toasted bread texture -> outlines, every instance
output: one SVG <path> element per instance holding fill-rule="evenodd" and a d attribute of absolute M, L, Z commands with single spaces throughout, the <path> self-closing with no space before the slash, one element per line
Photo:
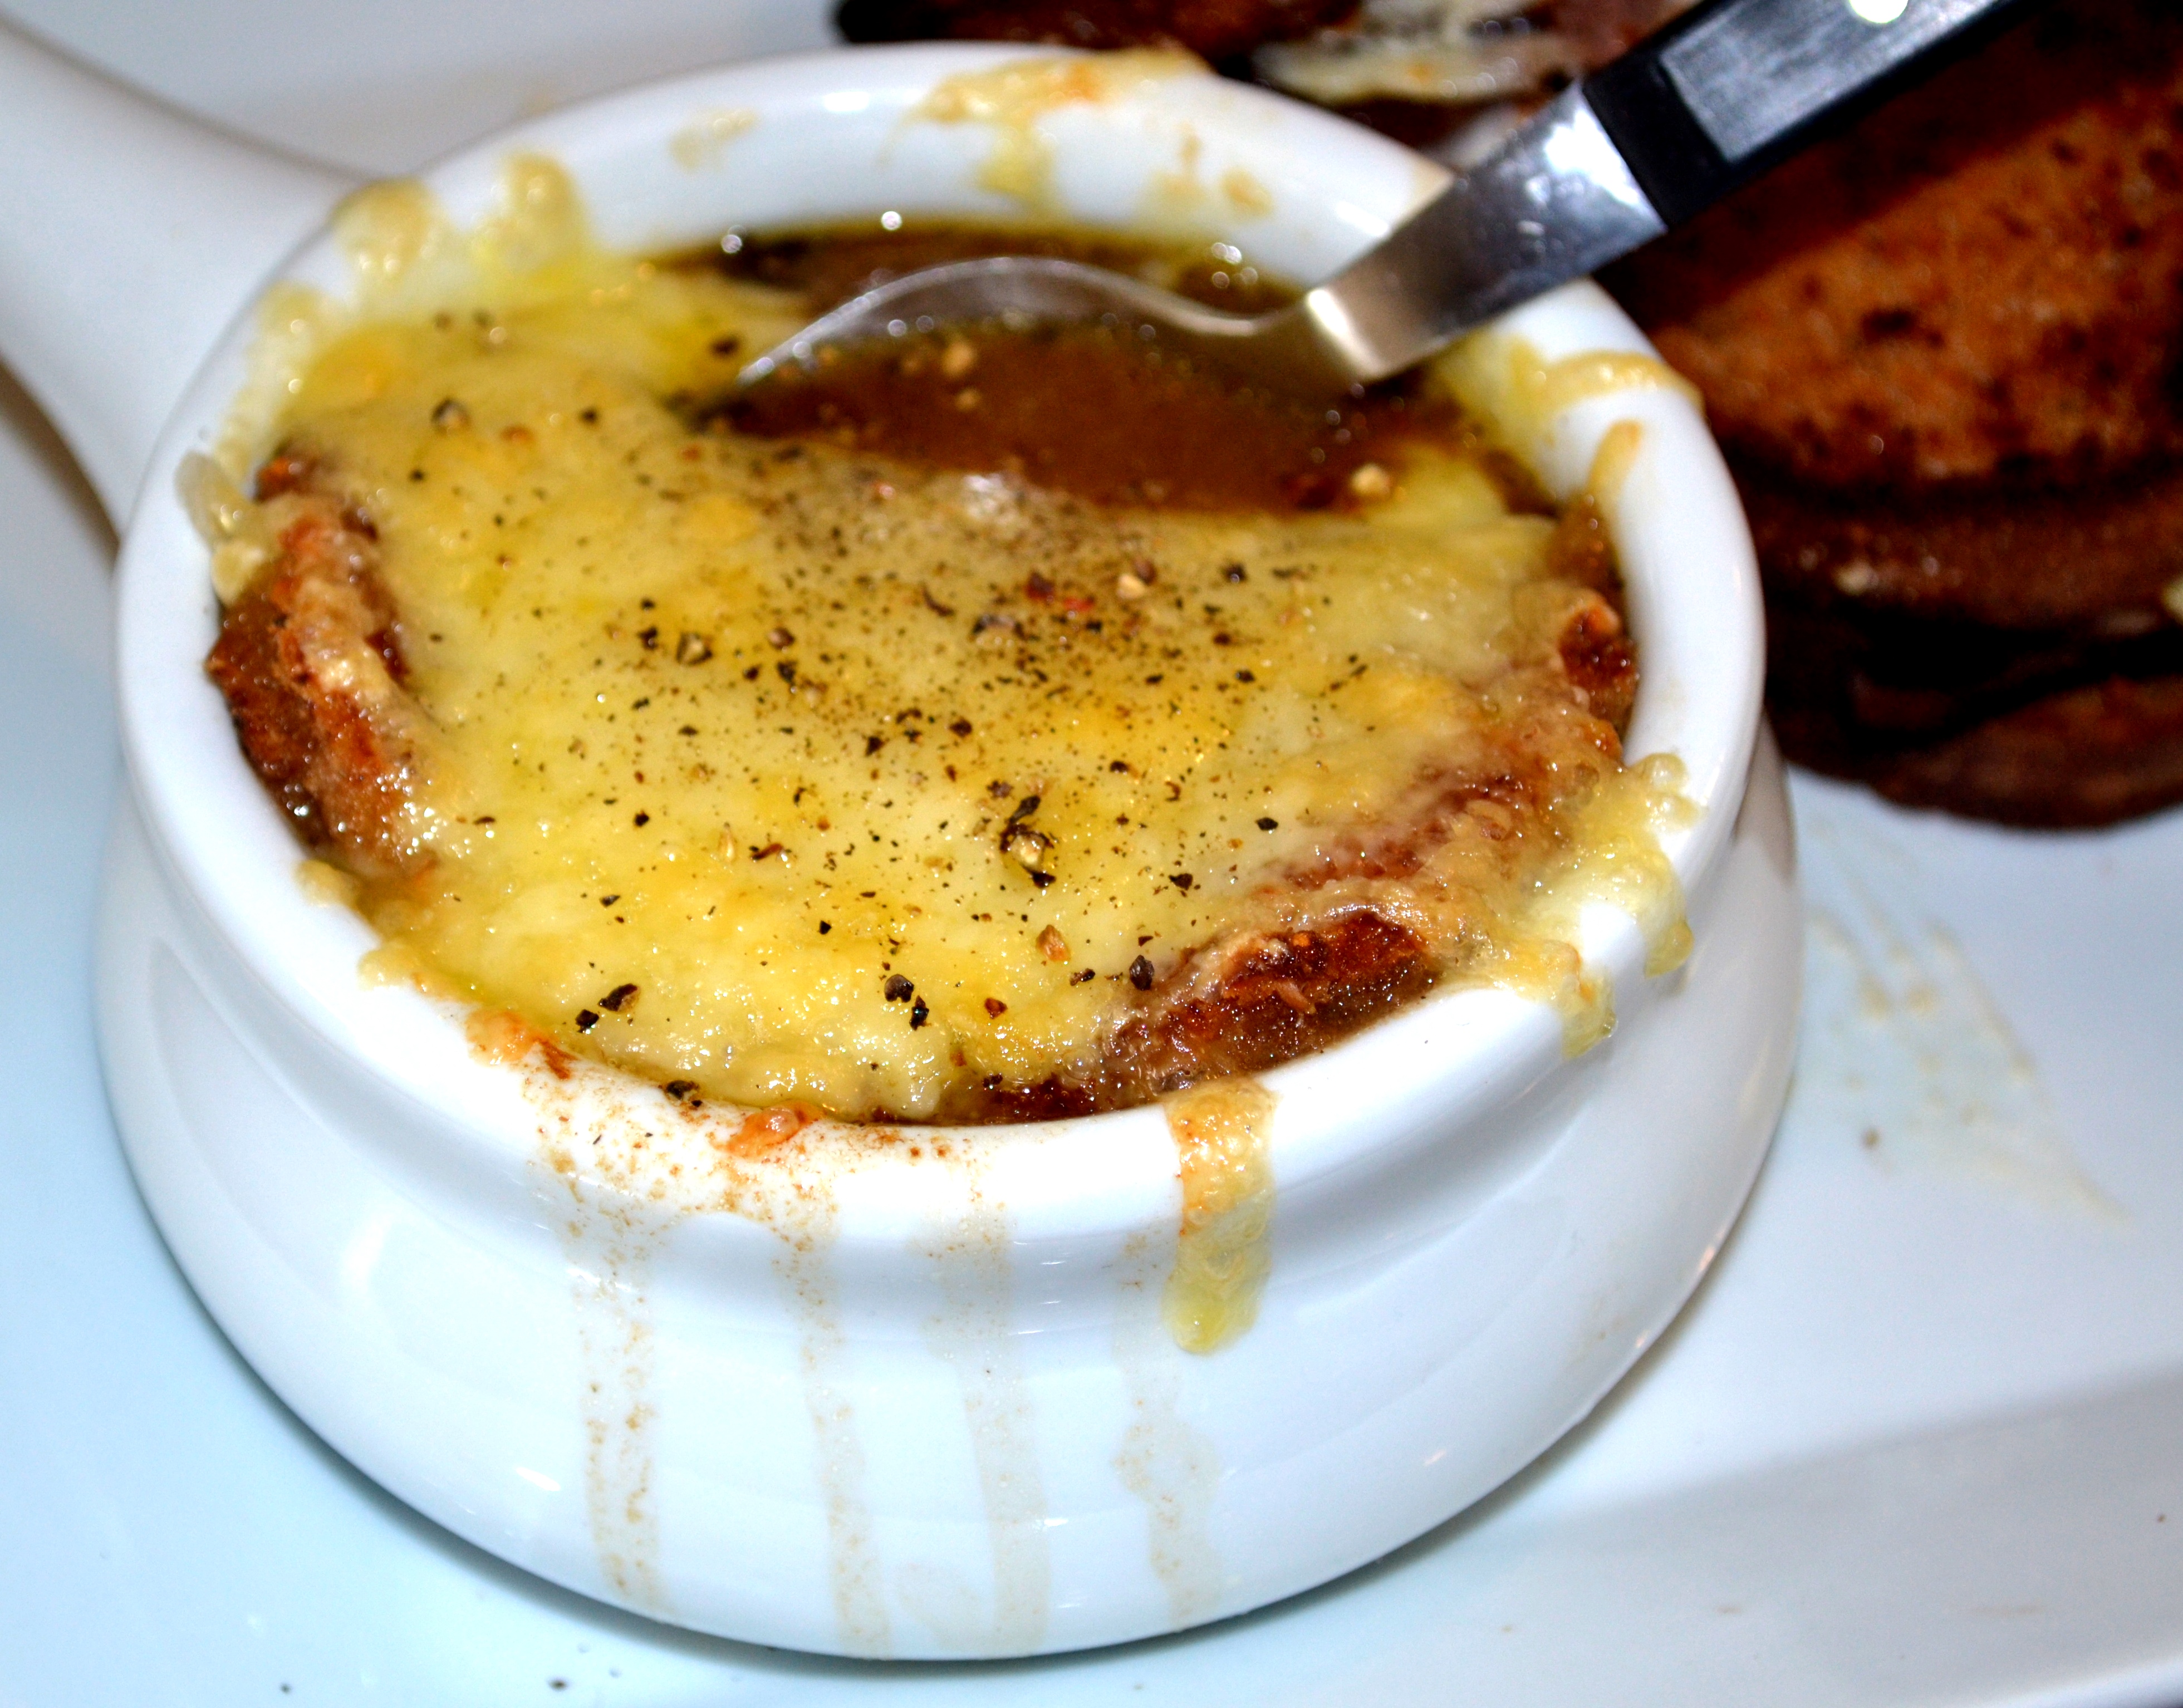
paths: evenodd
<path fill-rule="evenodd" d="M 1615 269 L 1608 281 L 1670 361 L 1699 384 L 1753 525 L 1769 607 L 1770 709 L 1791 758 L 1868 783 L 1894 800 L 2030 826 L 2101 824 L 2183 801 L 2183 12 L 2156 0 L 2065 0 Z"/>

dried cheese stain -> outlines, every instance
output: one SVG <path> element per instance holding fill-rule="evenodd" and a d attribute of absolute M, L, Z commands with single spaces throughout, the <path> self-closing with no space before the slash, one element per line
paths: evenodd
<path fill-rule="evenodd" d="M 956 1376 L 990 1547 L 992 1590 L 983 1598 L 953 1565 L 929 1560 L 904 1560 L 896 1581 L 905 1607 L 948 1647 L 966 1654 L 999 1655 L 1034 1653 L 1044 1644 L 1053 1607 L 1051 1510 L 1041 1465 L 1038 1411 L 1024 1358 L 1025 1336 L 1013 1323 L 1015 1251 L 1013 1219 L 986 1195 L 983 1151 L 963 1152 L 956 1166 L 964 1197 L 958 1213 L 938 1213 L 915 1240 L 929 1258 L 943 1305 L 924 1325 L 924 1343 Z"/>
<path fill-rule="evenodd" d="M 1623 486 L 1644 444 L 1644 429 L 1637 422 L 1625 420 L 1614 423 L 1602 437 L 1587 479 L 1586 491 L 1593 502 L 1607 514 L 1613 515 Z"/>
<path fill-rule="evenodd" d="M 569 1223 L 569 1277 L 583 1375 L 579 1396 L 586 1439 L 584 1495 L 587 1521 L 602 1577 L 620 1601 L 657 1616 L 672 1616 L 661 1570 L 654 1428 L 658 1417 L 651 1396 L 655 1357 L 648 1298 L 649 1245 L 594 1231 L 596 1217 L 580 1210 Z"/>
<path fill-rule="evenodd" d="M 1214 1615 L 1228 1576 L 1211 1536 L 1212 1511 L 1223 1478 L 1218 1444 L 1182 1416 L 1181 1394 L 1185 1361 L 1153 1310 L 1140 1308 L 1137 1300 L 1158 1282 L 1152 1255 L 1159 1244 L 1140 1234 L 1125 1243 L 1119 1268 L 1120 1295 L 1114 1319 L 1114 1356 L 1127 1397 L 1131 1420 L 1113 1462 L 1122 1483 L 1144 1505 L 1148 1527 L 1148 1563 L 1169 1594 L 1170 1629 L 1183 1629 Z"/>
<path fill-rule="evenodd" d="M 669 143 L 669 152 L 679 165 L 689 171 L 699 171 L 716 164 L 730 143 L 757 125 L 758 114 L 748 108 L 715 109 L 695 119 L 675 133 Z"/>
<path fill-rule="evenodd" d="M 1208 1083 L 1180 1093 L 1163 1106 L 1178 1150 L 1183 1190 L 1182 1218 L 1175 1258 L 1163 1300 L 1163 1315 L 1178 1345 L 1189 1352 L 1210 1353 L 1244 1334 L 1253 1323 L 1269 1266 L 1268 1241 L 1275 1195 L 1268 1144 L 1274 1099 L 1256 1081 L 1241 1079 Z"/>
<path fill-rule="evenodd" d="M 992 152 L 976 175 L 980 186 L 1036 208 L 1053 201 L 1053 146 L 1037 128 L 1039 121 L 1057 109 L 1073 104 L 1107 103 L 1120 99 L 1143 84 L 1180 75 L 1208 75 L 1203 62 L 1179 50 L 1131 49 L 1088 57 L 1034 56 L 985 70 L 958 74 L 940 80 L 914 110 L 914 118 L 942 125 L 979 123 L 991 126 L 995 136 Z"/>
<path fill-rule="evenodd" d="M 658 1618 L 674 1616 L 661 1566 L 656 1456 L 658 1411 L 652 1395 L 656 1357 L 648 1282 L 661 1228 L 645 1207 L 583 1177 L 566 1145 L 550 1142 L 543 1147 L 547 1178 L 542 1192 L 546 1210 L 557 1219 L 566 1263 L 579 1376 L 575 1400 L 585 1440 L 581 1494 L 600 1578 L 615 1600 Z M 470 1028 L 476 1047 L 488 1048 L 488 1034 L 519 1032 L 521 1023 L 504 1016 L 489 1018 L 514 1024 Z M 519 1061 L 526 1052 L 514 1034 L 500 1037 L 497 1046 Z"/>
<path fill-rule="evenodd" d="M 828 1572 L 839 1644 L 845 1653 L 865 1658 L 885 1658 L 892 1653 L 892 1637 L 867 1487 L 867 1462 L 852 1394 L 849 1351 L 830 1262 L 835 1232 L 832 1206 L 814 1205 L 803 1228 L 780 1228 L 786 1250 L 776 1264 L 798 1332 L 797 1367 L 813 1431 L 815 1468 L 825 1511 Z"/>
<path fill-rule="evenodd" d="M 564 1191 L 571 1211 L 561 1228 L 571 1293 L 585 1445 L 583 1492 L 602 1578 L 622 1600 L 670 1617 L 673 1599 L 660 1555 L 660 1491 L 654 1468 L 661 1411 L 653 1382 L 655 1328 L 647 1295 L 653 1262 L 684 1217 L 730 1214 L 770 1228 L 781 1243 L 773 1265 L 792 1336 L 791 1371 L 811 1425 L 812 1469 L 824 1521 L 825 1565 L 842 1652 L 871 1659 L 888 1656 L 893 1642 L 867 1484 L 866 1459 L 833 1255 L 839 1228 L 838 1183 L 865 1158 L 891 1153 L 897 1136 L 878 1128 L 822 1128 L 801 1110 L 781 1108 L 746 1114 L 663 1103 L 656 1092 L 593 1063 L 564 1057 L 514 1016 L 482 1014 L 469 1028 L 474 1049 L 521 1073 L 525 1095 L 537 1113 L 543 1205 L 558 1217 Z"/>
<path fill-rule="evenodd" d="M 1697 403 L 1697 388 L 1657 358 L 1632 352 L 1593 351 L 1551 359 L 1519 336 L 1489 330 L 1464 339 L 1444 359 L 1452 380 L 1464 398 L 1491 419 L 1503 440 L 1530 464 L 1540 464 L 1556 419 L 1569 407 L 1592 397 L 1631 391 L 1668 391 Z M 1621 451 L 1623 473 L 1635 443 Z M 1595 465 L 1595 481 L 1603 472 Z"/>
<path fill-rule="evenodd" d="M 1253 175 L 1241 168 L 1233 168 L 1224 174 L 1219 180 L 1219 190 L 1237 213 L 1248 217 L 1262 217 L 1273 212 L 1276 204 L 1272 191 Z"/>

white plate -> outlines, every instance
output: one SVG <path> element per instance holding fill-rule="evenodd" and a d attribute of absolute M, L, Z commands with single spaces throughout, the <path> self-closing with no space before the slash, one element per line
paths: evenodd
<path fill-rule="evenodd" d="M 603 1611 L 493 1562 L 408 1513 L 343 1467 L 261 1389 L 193 1304 L 142 1212 L 116 1150 L 92 1051 L 86 975 L 92 886 L 116 776 L 106 661 L 105 533 L 27 404 L 0 396 L 0 940 L 14 1068 L 0 1121 L 0 1704 L 385 1703 L 826 1704 L 864 1700 L 1240 1703 L 2169 1704 L 2183 1700 L 2183 813 L 2106 835 L 2030 838 L 1897 812 L 1811 779 L 1797 784 L 1814 923 L 1811 1009 L 1797 1091 L 1753 1206 L 1699 1300 L 1598 1416 L 1512 1489 L 1377 1567 L 1280 1608 L 1191 1636 L 1052 1662 L 995 1667 L 860 1667 L 694 1639 Z M 252 130 L 359 165 L 393 169 L 546 101 L 738 53 L 808 45 L 822 33 L 816 5 L 656 0 L 620 6 L 242 0 L 188 8 L 15 0 L 15 15 L 134 78 Z"/>

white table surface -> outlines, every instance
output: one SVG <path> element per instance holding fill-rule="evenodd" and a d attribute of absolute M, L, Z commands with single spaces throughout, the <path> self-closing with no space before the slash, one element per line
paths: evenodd
<path fill-rule="evenodd" d="M 0 374 L 0 947 L 13 1061 L 0 1112 L 0 1705 L 42 1708 L 274 1703 L 518 1704 L 1367 1704 L 2175 1705 L 2183 1690 L 2183 812 L 2108 834 L 2031 837 L 1896 811 L 1822 780 L 1795 782 L 1814 926 L 1805 1047 L 1789 1112 L 1751 1208 L 1698 1300 L 1592 1420 L 1507 1490 L 1375 1567 L 1281 1606 L 1192 1635 L 1037 1664 L 942 1667 L 827 1662 L 685 1635 L 602 1609 L 502 1566 L 419 1519 L 346 1468 L 257 1383 L 193 1301 L 137 1201 L 114 1136 L 92 1040 L 86 969 L 97 865 L 118 779 L 106 639 L 112 535 L 35 410 Z M 122 74 L 258 134 L 365 169 L 397 169 L 531 108 L 663 71 L 823 40 L 823 11 L 806 0 L 380 3 L 7 0 L 12 15 Z"/>

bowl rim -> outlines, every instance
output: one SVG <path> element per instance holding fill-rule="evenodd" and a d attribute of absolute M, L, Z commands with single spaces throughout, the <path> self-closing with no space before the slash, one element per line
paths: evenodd
<path fill-rule="evenodd" d="M 244 304 L 161 433 L 119 561 L 117 675 L 125 758 L 158 858 L 285 1023 L 319 1037 L 402 1101 L 442 1110 L 488 1148 L 533 1156 L 537 1123 L 514 1070 L 478 1062 L 462 1036 L 461 1007 L 397 988 L 364 989 L 355 964 L 377 940 L 358 917 L 308 899 L 293 874 L 305 854 L 244 760 L 201 662 L 218 619 L 206 559 L 174 490 L 183 454 L 209 447 L 240 392 L 258 330 L 255 302 Z M 1615 419 L 1641 420 L 1646 435 L 1611 520 L 1630 587 L 1631 624 L 1645 661 L 1628 751 L 1675 751 L 1685 762 L 1695 819 L 1661 839 L 1687 895 L 1700 890 L 1728 843 L 1758 728 L 1764 640 L 1755 563 L 1732 482 L 1694 403 L 1660 389 L 1592 396 L 1562 411 L 1538 440 L 1537 469 L 1560 496 L 1580 488 L 1598 438 Z M 940 78 L 1070 54 L 996 43 L 832 49 L 739 64 L 641 86 L 499 131 L 416 173 L 460 224 L 486 210 L 510 154 L 538 152 L 565 163 L 581 186 L 628 150 L 650 149 L 669 202 L 720 193 L 672 158 L 673 139 L 709 114 L 750 109 L 755 130 L 908 114 Z M 1438 991 L 1341 1042 L 1258 1075 L 1277 1098 L 1270 1146 L 1281 1190 L 1353 1168 L 1414 1131 L 1428 1104 L 1436 1133 L 1536 1083 L 1562 1059 L 1559 1021 L 1541 1006 L 1487 987 Z M 1443 180 L 1438 169 L 1376 133 L 1267 91 L 1203 76 L 1156 78 L 1076 124 L 1146 123 L 1208 142 L 1279 143 L 1328 185 L 1340 241 L 1359 248 Z M 1011 1206 L 1069 1226 L 1138 1221 L 1147 1184 L 1171 1192 L 1175 1155 L 1158 1105 L 1066 1120 L 932 1130 L 979 1154 L 1036 1153 L 1012 1178 Z M 1587 282 L 1564 288 L 1495 323 L 1550 359 L 1601 349 L 1651 353 L 1651 346 L 1603 292 Z M 1642 948 L 1627 917 L 1594 909 L 1585 920 L 1586 957 L 1620 987 L 1641 978 Z M 321 223 L 265 280 L 338 284 L 347 269 L 330 223 Z"/>

